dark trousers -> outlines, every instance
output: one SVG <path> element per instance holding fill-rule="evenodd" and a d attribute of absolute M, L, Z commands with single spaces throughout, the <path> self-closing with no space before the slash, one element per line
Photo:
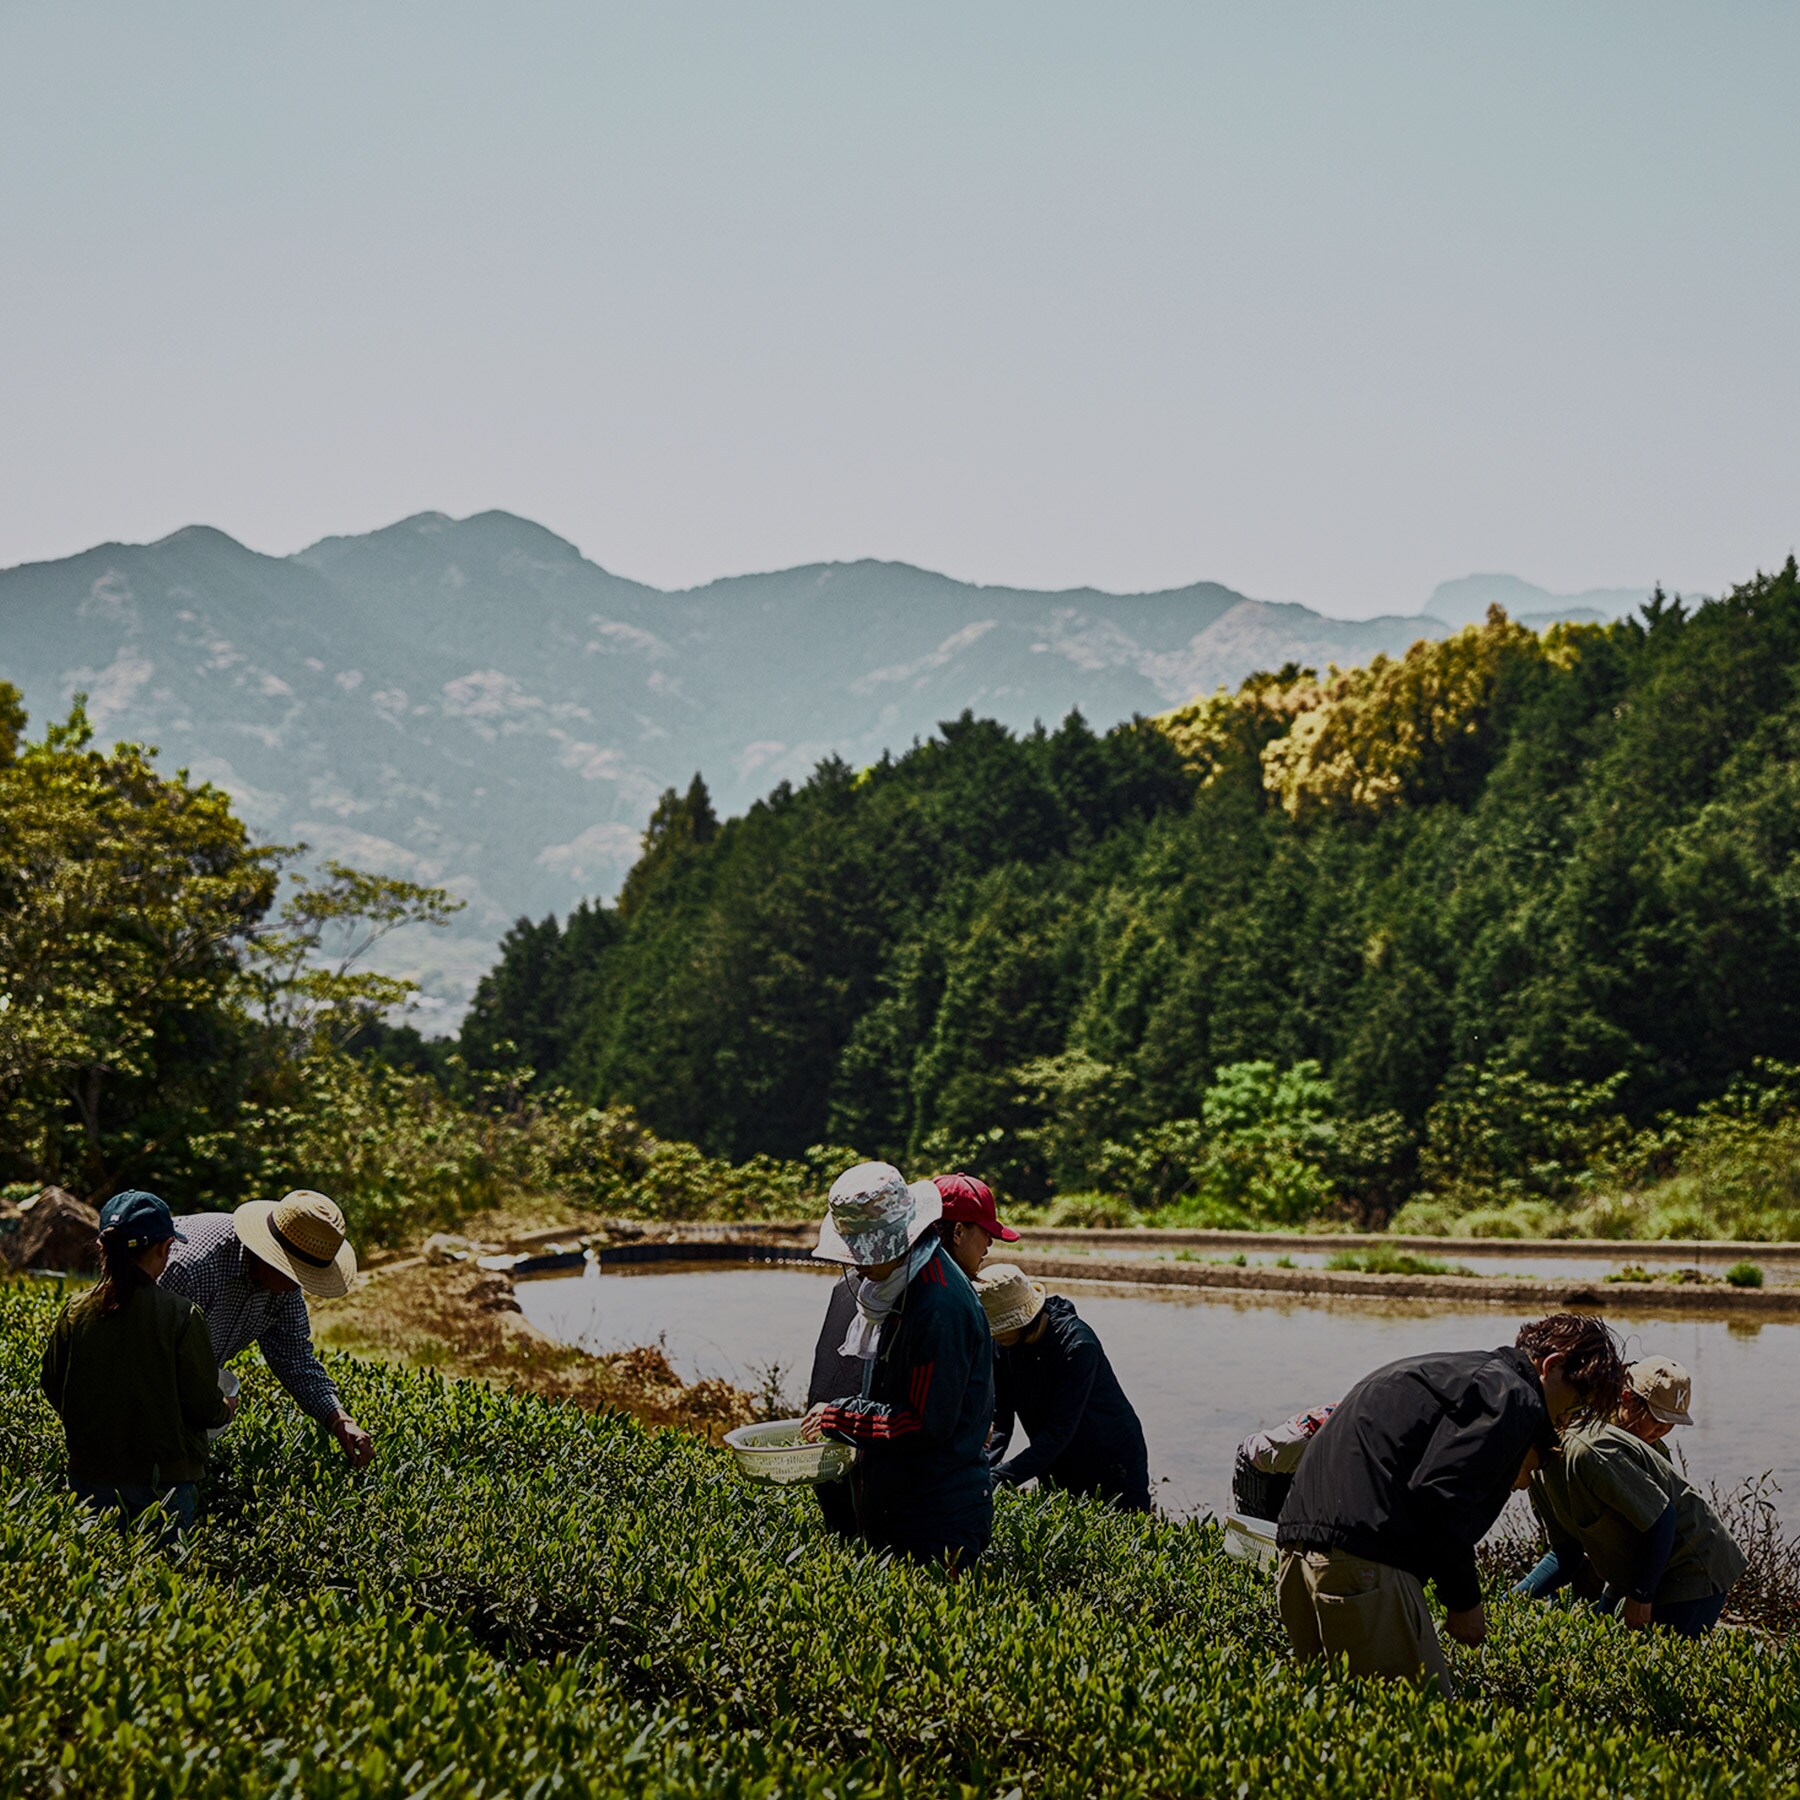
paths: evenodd
<path fill-rule="evenodd" d="M 1154 1511 L 1147 1473 L 1116 1466 L 1102 1471 L 1086 1471 L 1073 1480 L 1066 1479 L 1054 1469 L 1039 1479 L 1039 1488 L 1048 1492 L 1066 1492 L 1078 1497 L 1099 1499 L 1115 1510 L 1125 1513 L 1147 1514 Z"/>
<path fill-rule="evenodd" d="M 197 1508 L 198 1484 L 189 1482 L 161 1489 L 150 1484 L 105 1485 L 74 1483 L 76 1497 L 98 1512 L 116 1512 L 122 1528 L 131 1528 L 146 1514 L 156 1511 L 155 1534 L 162 1545 L 172 1545 L 194 1526 Z"/>
<path fill-rule="evenodd" d="M 827 1529 L 841 1538 L 854 1539 L 860 1536 L 851 1481 L 846 1478 L 814 1486 L 814 1491 Z"/>
<path fill-rule="evenodd" d="M 1651 1625 L 1685 1637 L 1701 1638 L 1713 1630 L 1723 1610 L 1726 1594 L 1720 1591 L 1687 1601 L 1653 1604 L 1651 1616 Z M 1602 1600 L 1599 1610 L 1610 1613 L 1618 1609 L 1622 1596 L 1609 1590 Z"/>

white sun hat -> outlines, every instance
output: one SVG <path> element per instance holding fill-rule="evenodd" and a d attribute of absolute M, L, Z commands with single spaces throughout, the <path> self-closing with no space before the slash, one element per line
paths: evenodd
<path fill-rule="evenodd" d="M 897 1168 L 885 1162 L 864 1162 L 844 1172 L 833 1184 L 813 1255 L 816 1259 L 865 1267 L 896 1260 L 904 1255 L 942 1215 L 942 1200 L 933 1182 L 908 1183 Z"/>

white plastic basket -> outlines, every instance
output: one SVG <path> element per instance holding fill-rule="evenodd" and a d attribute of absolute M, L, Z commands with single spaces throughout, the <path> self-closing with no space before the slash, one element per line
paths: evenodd
<path fill-rule="evenodd" d="M 1276 1527 L 1274 1522 L 1241 1515 L 1227 1514 L 1224 1520 L 1224 1549 L 1227 1556 L 1266 1565 L 1273 1564 L 1277 1560 Z"/>
<path fill-rule="evenodd" d="M 724 1442 L 734 1455 L 740 1474 L 750 1482 L 767 1485 L 818 1485 L 840 1479 L 852 1465 L 855 1453 L 848 1446 L 831 1441 L 805 1442 L 800 1438 L 800 1418 L 747 1425 L 725 1434 Z"/>

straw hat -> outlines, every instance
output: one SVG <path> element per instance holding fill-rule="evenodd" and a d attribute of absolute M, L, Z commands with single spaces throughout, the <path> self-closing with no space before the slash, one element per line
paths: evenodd
<path fill-rule="evenodd" d="M 983 1306 L 991 1332 L 996 1335 L 1029 1327 L 1043 1309 L 1047 1296 L 1045 1286 L 1027 1276 L 1016 1265 L 998 1264 L 985 1269 L 972 1284 Z"/>
<path fill-rule="evenodd" d="M 294 1190 L 276 1202 L 250 1202 L 236 1208 L 231 1218 L 238 1238 L 258 1258 L 292 1277 L 308 1295 L 333 1299 L 347 1293 L 358 1268 L 354 1250 L 346 1240 L 344 1219 L 337 1205 L 323 1194 L 308 1190 Z"/>
<path fill-rule="evenodd" d="M 1689 1426 L 1693 1424 L 1691 1412 L 1691 1378 L 1687 1370 L 1673 1359 L 1659 1356 L 1641 1359 L 1630 1365 L 1627 1371 L 1627 1386 L 1645 1405 L 1657 1422 L 1672 1426 Z"/>
<path fill-rule="evenodd" d="M 865 1267 L 902 1258 L 942 1214 L 942 1200 L 931 1182 L 906 1183 L 898 1168 L 883 1162 L 865 1162 L 841 1174 L 830 1191 L 827 1215 L 820 1225 L 818 1242 L 812 1254 L 816 1259 Z"/>

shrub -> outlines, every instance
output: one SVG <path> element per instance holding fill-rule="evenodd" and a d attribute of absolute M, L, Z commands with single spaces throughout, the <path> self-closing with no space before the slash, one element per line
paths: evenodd
<path fill-rule="evenodd" d="M 1466 1265 L 1451 1263 L 1435 1258 L 1385 1246 L 1375 1246 L 1367 1249 L 1333 1252 L 1324 1265 L 1330 1270 L 1401 1276 L 1474 1276 L 1476 1271 Z"/>
<path fill-rule="evenodd" d="M 1457 1069 L 1446 1081 L 1428 1116 L 1419 1173 L 1428 1188 L 1465 1203 L 1537 1198 L 1556 1199 L 1572 1195 L 1589 1167 L 1621 1146 L 1629 1136 L 1617 1105 L 1625 1077 L 1619 1074 L 1599 1083 L 1549 1084 L 1518 1071 L 1484 1068 Z"/>
<path fill-rule="evenodd" d="M 1455 1704 L 1400 1686 L 1329 1680 L 1287 1659 L 1266 1577 L 1224 1556 L 1217 1526 L 1119 1518 L 1061 1496 L 1003 1495 L 991 1552 L 961 1582 L 839 1545 L 824 1534 L 810 1497 L 747 1488 L 699 1441 L 439 1377 L 332 1358 L 350 1406 L 378 1435 L 378 1462 L 359 1476 L 257 1369 L 209 1480 L 200 1529 L 173 1563 L 139 1554 L 54 1492 L 61 1448 L 29 1377 L 56 1296 L 13 1286 L 0 1298 L 0 1750 L 18 1794 L 365 1795 L 845 1797 L 1024 1792 L 1058 1797 L 1248 1792 L 1289 1800 L 1325 1792 L 1351 1800 L 1418 1792 L 1539 1800 L 1789 1794 L 1800 1774 L 1800 1648 L 1730 1632 L 1701 1643 L 1633 1636 L 1578 1610 L 1489 1595 L 1491 1639 L 1480 1654 L 1449 1648 L 1464 1694 Z"/>
<path fill-rule="evenodd" d="M 1143 1224 L 1143 1216 L 1127 1203 L 1113 1196 L 1088 1192 L 1062 1195 L 1038 1210 L 1036 1223 L 1053 1228 L 1120 1229 Z"/>
<path fill-rule="evenodd" d="M 1724 1279 L 1732 1286 L 1740 1288 L 1761 1288 L 1764 1284 L 1764 1272 L 1760 1266 L 1748 1260 L 1741 1260 L 1726 1270 Z"/>

